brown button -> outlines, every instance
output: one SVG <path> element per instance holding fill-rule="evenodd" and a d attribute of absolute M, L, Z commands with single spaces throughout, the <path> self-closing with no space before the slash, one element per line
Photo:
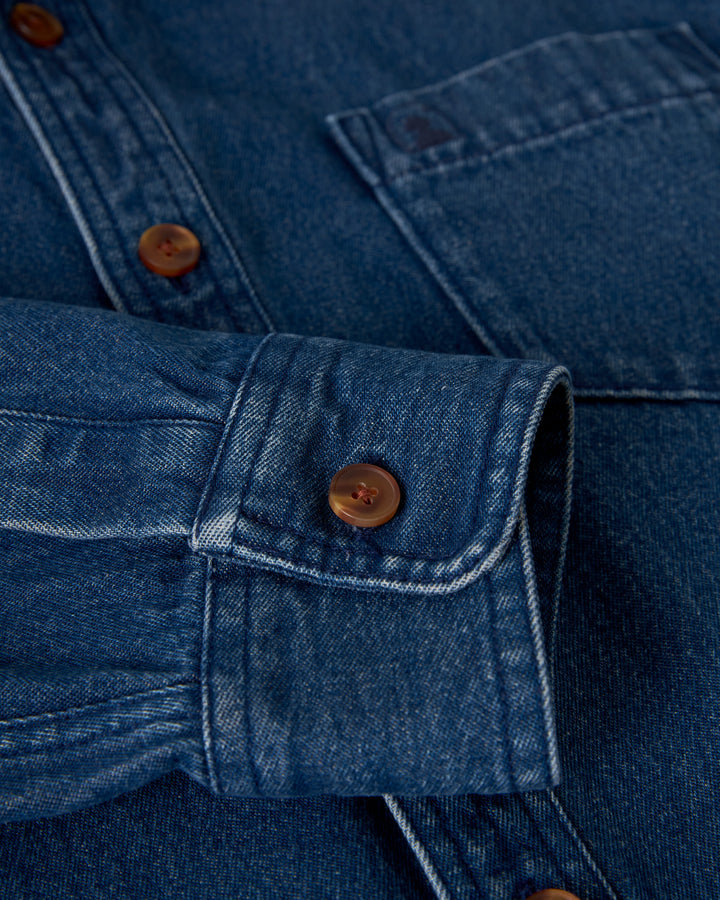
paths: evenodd
<path fill-rule="evenodd" d="M 180 276 L 189 272 L 196 266 L 200 253 L 200 244 L 196 236 L 189 230 L 177 224 L 166 223 L 150 227 L 141 236 L 138 247 L 138 251 L 140 258 L 147 268 L 156 273 L 168 277 Z"/>
<path fill-rule="evenodd" d="M 559 889 L 545 889 L 532 895 L 527 900 L 580 900 L 575 894 Z"/>
<path fill-rule="evenodd" d="M 329 504 L 337 516 L 347 523 L 361 527 L 373 527 L 386 523 L 395 515 L 400 501 L 400 489 L 394 477 L 382 468 L 371 464 L 352 464 L 338 471 L 332 480 L 329 491 Z"/>
<path fill-rule="evenodd" d="M 64 30 L 60 21 L 52 14 L 42 7 L 31 3 L 18 3 L 13 8 L 10 14 L 10 24 L 14 31 L 29 43 L 38 47 L 53 47 L 63 39 Z"/>

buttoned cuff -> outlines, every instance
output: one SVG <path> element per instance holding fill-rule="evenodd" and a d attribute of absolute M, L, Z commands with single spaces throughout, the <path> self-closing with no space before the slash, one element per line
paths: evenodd
<path fill-rule="evenodd" d="M 0 554 L 0 656 L 0 819 L 26 818 L 84 808 L 179 768 L 221 796 L 289 796 L 337 794 L 498 792 L 548 787 L 560 779 L 553 719 L 550 652 L 555 604 L 565 545 L 570 495 L 572 413 L 568 372 L 544 363 L 432 354 L 290 335 L 252 336 L 196 332 L 85 309 L 19 301 L 0 302 Z M 394 476 L 401 503 L 388 522 L 368 529 L 348 524 L 331 511 L 327 494 L 335 472 L 356 462 L 377 465 Z"/>
<path fill-rule="evenodd" d="M 229 795 L 493 793 L 552 786 L 559 778 L 547 647 L 566 535 L 571 471 L 571 403 L 567 372 L 543 363 L 431 354 L 278 334 L 267 338 L 256 350 L 237 393 L 192 529 L 190 547 L 214 561 L 206 611 L 208 753 L 213 790 Z M 389 472 L 401 488 L 401 506 L 388 522 L 372 529 L 349 525 L 332 512 L 326 492 L 339 468 L 369 462 Z"/>

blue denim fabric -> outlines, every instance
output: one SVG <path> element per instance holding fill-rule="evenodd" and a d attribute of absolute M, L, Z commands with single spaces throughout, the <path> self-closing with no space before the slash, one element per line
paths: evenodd
<path fill-rule="evenodd" d="M 546 364 L 388 349 L 327 339 L 271 334 L 264 339 L 187 330 L 60 305 L 7 301 L 0 305 L 0 328 L 10 352 L 3 367 L 0 522 L 9 539 L 3 577 L 3 657 L 0 800 L 5 820 L 59 813 L 112 797 L 177 767 L 222 796 L 502 792 L 554 785 L 559 773 L 545 642 L 552 623 L 567 530 L 572 438 L 567 372 Z M 389 524 L 367 532 L 338 520 L 326 501 L 332 474 L 347 463 L 369 460 L 387 467 L 403 487 L 403 507 Z M 58 340 L 70 365 L 48 378 Z M 36 554 L 52 559 L 51 572 L 32 565 Z M 71 618 L 46 629 L 60 607 Z"/>
<path fill-rule="evenodd" d="M 0 33 L 0 418 L 0 898 L 422 897 L 521 900 L 552 886 L 589 900 L 712 897 L 720 876 L 719 478 L 718 170 L 720 14 L 705 1 L 566 6 L 497 2 L 248 5 L 52 0 L 66 36 L 52 49 L 32 48 L 6 25 L 12 3 L 3 0 Z M 368 532 L 340 522 L 325 503 L 329 480 L 342 465 L 364 461 L 385 466 L 401 484 L 402 502 L 395 519 Z M 163 221 L 186 225 L 201 241 L 200 263 L 182 278 L 162 278 L 140 263 L 136 246 L 144 229 Z"/>

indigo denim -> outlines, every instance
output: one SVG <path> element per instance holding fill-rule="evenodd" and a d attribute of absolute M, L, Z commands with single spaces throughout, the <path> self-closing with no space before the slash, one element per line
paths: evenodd
<path fill-rule="evenodd" d="M 524 900 L 543 888 L 562 888 L 585 900 L 649 900 L 714 895 L 720 875 L 719 381 L 720 13 L 707 2 L 582 5 L 497 3 L 211 4 L 52 0 L 66 33 L 56 48 L 33 48 L 7 26 L 12 3 L 3 0 L 0 33 L 0 536 L 0 898 L 478 898 Z M 381 464 L 402 487 L 399 513 L 379 529 L 358 529 L 337 519 L 326 502 L 333 473 L 353 461 Z M 140 234 L 160 221 L 180 223 L 198 235 L 201 259 L 187 275 L 168 279 L 146 269 L 136 253 Z"/>

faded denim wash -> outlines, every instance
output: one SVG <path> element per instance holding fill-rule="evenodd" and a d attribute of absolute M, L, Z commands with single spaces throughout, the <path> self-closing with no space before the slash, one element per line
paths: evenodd
<path fill-rule="evenodd" d="M 719 482 L 720 296 L 720 11 L 708 2 L 579 5 L 492 3 L 210 4 L 52 0 L 66 33 L 57 48 L 33 48 L 7 26 L 12 3 L 3 0 L 0 30 L 0 536 L 0 898 L 413 898 L 521 900 L 553 886 L 589 900 L 713 897 L 720 879 L 720 521 Z M 381 464 L 401 485 L 402 504 L 392 521 L 368 531 L 340 522 L 326 503 L 331 476 L 353 461 Z M 145 268 L 136 251 L 141 233 L 161 221 L 191 228 L 202 246 L 197 267 L 167 279 Z"/>

